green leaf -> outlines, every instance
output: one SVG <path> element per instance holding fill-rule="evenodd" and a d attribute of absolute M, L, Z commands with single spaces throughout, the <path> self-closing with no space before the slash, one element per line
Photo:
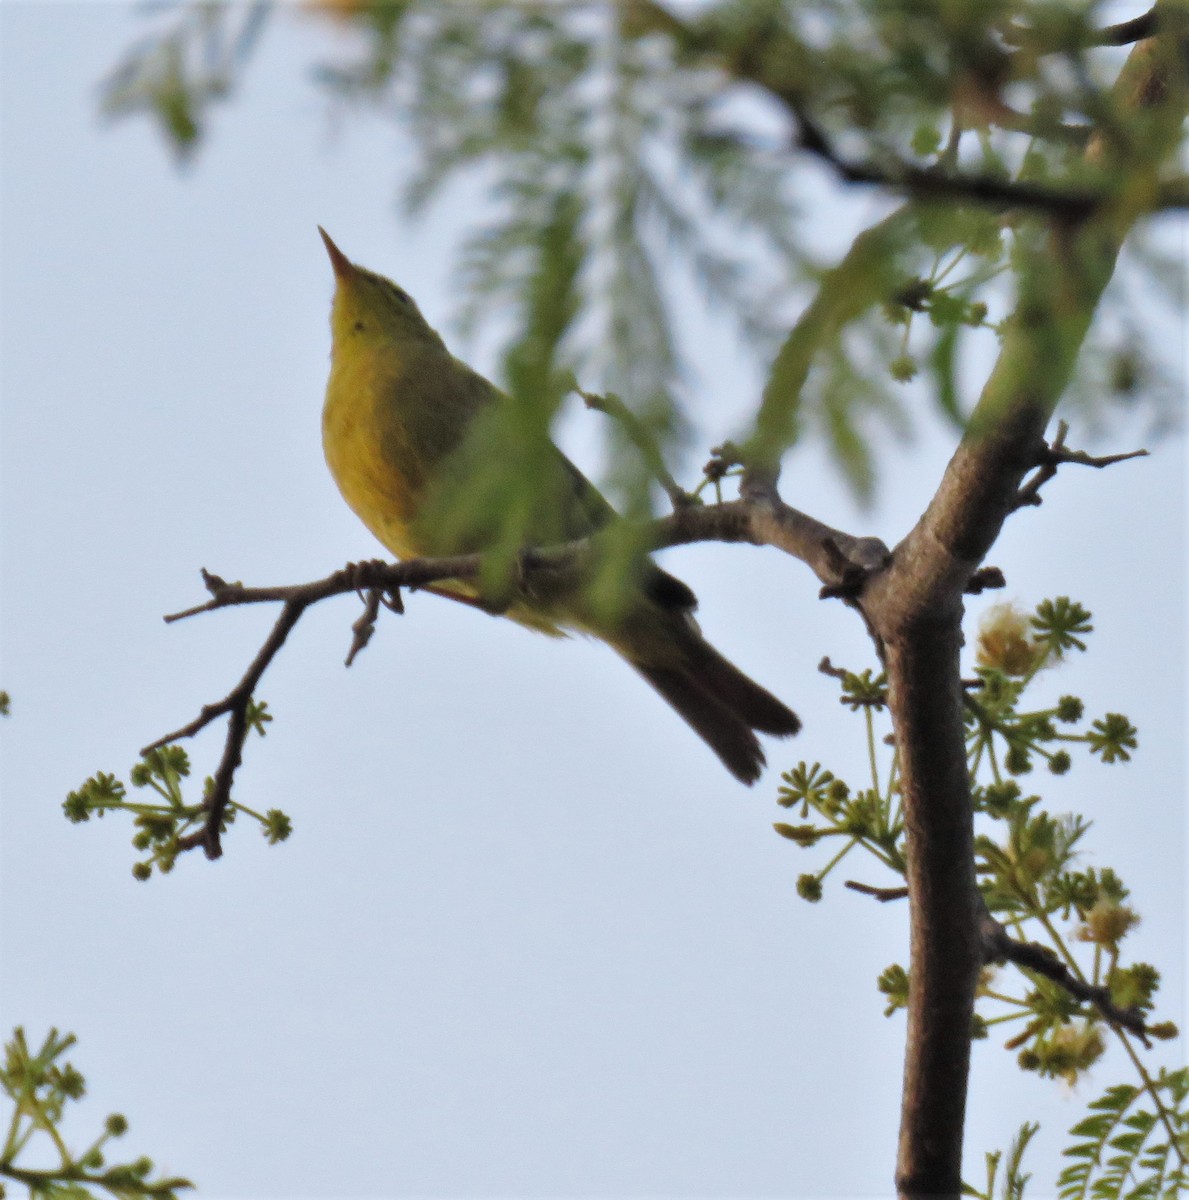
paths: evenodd
<path fill-rule="evenodd" d="M 958 394 L 956 371 L 957 352 L 962 325 L 956 323 L 942 327 L 934 345 L 930 360 L 936 386 L 936 398 L 938 409 L 958 428 L 963 428 L 965 423 Z"/>

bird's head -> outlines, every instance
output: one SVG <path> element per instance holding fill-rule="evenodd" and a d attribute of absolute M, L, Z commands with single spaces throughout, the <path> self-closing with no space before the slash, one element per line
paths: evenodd
<path fill-rule="evenodd" d="M 337 350 L 353 345 L 419 342 L 441 346 L 441 339 L 424 318 L 415 302 L 405 291 L 388 279 L 354 264 L 347 258 L 323 229 L 319 227 L 336 278 L 336 287 L 331 316 L 332 339 Z"/>

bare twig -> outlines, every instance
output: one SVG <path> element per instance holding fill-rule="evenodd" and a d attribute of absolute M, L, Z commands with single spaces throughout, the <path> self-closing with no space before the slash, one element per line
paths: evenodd
<path fill-rule="evenodd" d="M 165 617 L 168 622 L 219 608 L 261 602 L 282 602 L 282 611 L 264 643 L 235 687 L 221 700 L 204 706 L 192 721 L 143 748 L 141 754 L 194 735 L 220 717 L 229 716 L 222 758 L 203 802 L 205 817 L 201 827 L 177 841 L 179 853 L 201 845 L 209 859 L 221 856 L 221 831 L 231 796 L 234 775 L 242 761 L 243 747 L 250 728 L 249 709 L 260 680 L 307 608 L 328 596 L 369 588 L 363 616 L 353 625 L 354 639 L 347 660 L 348 665 L 368 641 L 382 599 L 393 611 L 401 611 L 398 589 L 401 583 L 415 582 L 426 573 L 417 563 L 404 568 L 378 561 L 350 565 L 320 581 L 291 587 L 249 588 L 239 583 L 229 583 L 204 569 L 202 575 L 212 599 L 205 604 Z M 439 560 L 438 573 L 429 577 L 442 578 L 441 571 L 458 567 L 458 560 Z"/>
<path fill-rule="evenodd" d="M 1043 213 L 1074 222 L 1088 219 L 1107 199 L 1106 193 L 1091 189 L 1056 188 L 1023 180 L 1011 180 L 992 175 L 951 173 L 890 158 L 884 164 L 847 158 L 839 151 L 825 131 L 805 110 L 803 105 L 793 108 L 789 98 L 781 97 L 798 121 L 796 145 L 828 165 L 844 183 L 880 187 L 924 200 L 961 200 L 998 209 L 1018 209 Z"/>
<path fill-rule="evenodd" d="M 1068 431 L 1068 423 L 1060 420 L 1054 440 L 1040 451 L 1036 473 L 1030 477 L 1017 492 L 1013 504 L 1014 509 L 1029 506 L 1039 506 L 1042 502 L 1039 490 L 1056 475 L 1060 466 L 1064 464 L 1075 464 L 1101 469 L 1120 462 L 1148 455 L 1148 451 L 1144 449 L 1104 456 L 1092 456 L 1083 451 L 1068 450 L 1064 444 Z"/>
<path fill-rule="evenodd" d="M 379 560 L 350 564 L 324 578 L 299 585 L 249 587 L 202 570 L 210 600 L 164 618 L 171 622 L 228 607 L 279 602 L 283 608 L 274 626 L 238 683 L 222 699 L 204 706 L 193 720 L 145 747 L 141 754 L 196 734 L 221 717 L 229 717 L 223 753 L 202 807 L 205 815 L 202 827 L 178 841 L 179 852 L 201 845 L 209 859 L 221 855 L 220 833 L 231 799 L 231 788 L 250 726 L 250 706 L 261 679 L 305 611 L 314 604 L 336 595 L 361 594 L 365 609 L 352 626 L 352 642 L 345 662 L 350 665 L 372 636 L 381 605 L 402 613 L 401 588 L 419 589 L 496 614 L 506 608 L 480 595 L 471 595 L 439 585 L 447 581 L 475 581 L 481 573 L 483 556 L 477 554 L 389 563 Z M 777 546 L 807 562 L 823 580 L 884 561 L 877 539 L 858 538 L 827 526 L 780 502 L 774 491 L 761 502 L 741 500 L 719 505 L 681 504 L 672 515 L 646 526 L 644 542 L 654 548 L 704 541 L 750 542 Z M 531 587 L 533 575 L 549 577 L 551 589 L 578 586 L 601 534 L 560 546 L 524 551 L 517 557 L 521 585 Z"/>

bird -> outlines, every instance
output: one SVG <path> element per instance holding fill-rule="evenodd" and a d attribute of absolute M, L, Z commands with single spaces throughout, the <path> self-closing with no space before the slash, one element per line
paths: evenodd
<path fill-rule="evenodd" d="M 462 495 L 480 454 L 497 454 L 497 419 L 511 401 L 507 394 L 453 355 L 405 290 L 386 278 L 351 262 L 319 225 L 336 281 L 331 314 L 331 365 L 322 417 L 323 447 L 328 466 L 346 502 L 378 540 L 399 559 L 492 550 L 499 526 L 491 513 L 481 513 L 460 529 L 431 516 Z M 703 636 L 693 615 L 698 600 L 689 586 L 642 555 L 618 605 L 595 603 L 574 580 L 555 585 L 522 571 L 502 612 L 520 623 L 549 634 L 584 633 L 608 643 L 663 698 L 742 783 L 751 784 L 760 776 L 766 760 L 756 732 L 782 737 L 797 733 L 802 723 L 791 709 L 720 654 Z M 538 548 L 587 537 L 621 520 L 611 505 L 551 441 L 545 440 L 533 459 L 535 507 L 521 528 Z M 473 582 L 449 581 L 439 589 L 482 606 L 482 599 Z"/>

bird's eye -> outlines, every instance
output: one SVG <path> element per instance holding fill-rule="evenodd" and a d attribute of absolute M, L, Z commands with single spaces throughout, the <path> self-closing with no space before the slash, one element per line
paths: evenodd
<path fill-rule="evenodd" d="M 400 302 L 406 304 L 410 302 L 410 298 L 408 294 L 400 288 L 394 285 L 393 286 L 393 293 Z"/>
<path fill-rule="evenodd" d="M 353 328 L 356 332 L 363 331 L 365 327 L 363 321 L 355 321 Z"/>

